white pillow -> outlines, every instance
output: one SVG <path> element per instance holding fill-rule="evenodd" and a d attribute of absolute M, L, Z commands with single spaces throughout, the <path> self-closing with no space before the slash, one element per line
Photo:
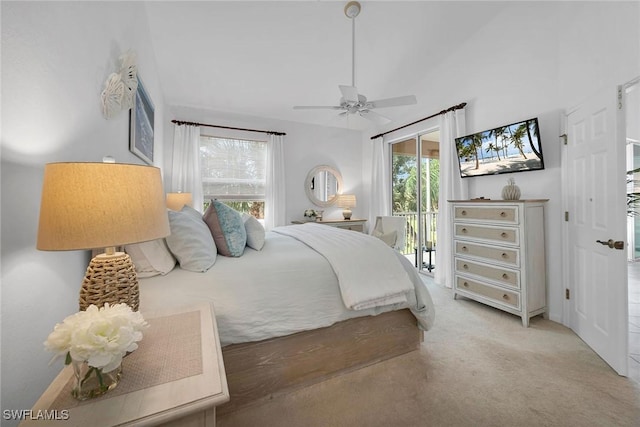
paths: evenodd
<path fill-rule="evenodd" d="M 373 236 L 378 238 L 384 242 L 391 247 L 395 247 L 396 242 L 397 240 L 397 234 L 396 230 L 394 230 L 388 233 L 383 233 L 377 230 L 374 230 L 373 235 Z"/>
<path fill-rule="evenodd" d="M 164 238 L 135 244 L 125 245 L 125 251 L 131 258 L 136 270 L 137 276 L 141 278 L 168 274 L 175 266 L 176 260 L 171 253 L 168 248 Z"/>
<path fill-rule="evenodd" d="M 261 223 L 253 216 L 243 212 L 242 217 L 246 232 L 246 244 L 251 248 L 256 250 L 260 250 L 263 248 L 265 241 L 265 230 Z"/>
<path fill-rule="evenodd" d="M 192 208 L 185 206 L 180 212 L 168 211 L 171 233 L 166 239 L 167 245 L 180 264 L 181 268 L 192 271 L 199 272 L 205 272 L 214 265 L 217 254 L 217 249 L 215 243 L 208 227 L 199 213 Z"/>

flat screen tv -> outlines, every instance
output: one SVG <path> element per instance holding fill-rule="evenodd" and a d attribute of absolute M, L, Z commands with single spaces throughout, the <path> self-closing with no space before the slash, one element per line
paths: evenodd
<path fill-rule="evenodd" d="M 537 117 L 511 124 L 461 137 L 455 139 L 461 177 L 474 177 L 487 175 L 540 170 L 544 169 L 544 164 Z"/>

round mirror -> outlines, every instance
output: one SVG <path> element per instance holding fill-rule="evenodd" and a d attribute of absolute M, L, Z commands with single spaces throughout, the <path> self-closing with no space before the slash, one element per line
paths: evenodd
<path fill-rule="evenodd" d="M 337 196 L 341 193 L 342 185 L 342 178 L 339 172 L 330 166 L 322 165 L 312 169 L 307 176 L 305 183 L 305 191 L 310 201 L 314 204 L 321 207 L 327 207 L 336 202 Z"/>

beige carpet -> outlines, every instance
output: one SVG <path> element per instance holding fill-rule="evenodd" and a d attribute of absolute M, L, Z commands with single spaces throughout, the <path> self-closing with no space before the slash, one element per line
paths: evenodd
<path fill-rule="evenodd" d="M 533 319 L 530 328 L 523 328 L 519 318 L 466 299 L 453 300 L 449 290 L 428 282 L 436 308 L 436 324 L 425 336 L 425 341 L 420 350 L 311 386 L 276 396 L 271 400 L 218 418 L 218 425 L 223 427 L 246 426 L 508 426 L 640 426 L 640 387 L 637 383 L 619 376 L 570 330 L 539 316 Z"/>

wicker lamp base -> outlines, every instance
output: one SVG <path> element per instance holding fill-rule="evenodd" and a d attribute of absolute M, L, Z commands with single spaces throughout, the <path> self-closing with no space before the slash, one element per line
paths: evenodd
<path fill-rule="evenodd" d="M 101 307 L 106 303 L 112 304 L 125 303 L 129 305 L 133 311 L 138 311 L 139 305 L 139 290 L 136 272 L 133 264 L 128 254 L 116 251 L 113 255 L 101 254 L 92 259 L 87 269 L 80 292 L 79 303 L 80 310 L 84 310 L 91 304 Z"/>

